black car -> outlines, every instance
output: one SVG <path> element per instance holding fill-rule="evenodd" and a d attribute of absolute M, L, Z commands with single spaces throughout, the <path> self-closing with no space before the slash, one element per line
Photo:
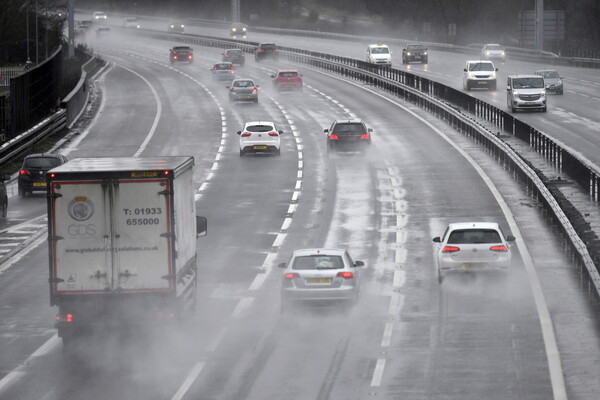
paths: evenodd
<path fill-rule="evenodd" d="M 340 149 L 350 150 L 355 149 L 363 149 L 370 145 L 372 129 L 366 127 L 365 123 L 359 119 L 354 119 L 352 120 L 334 121 L 330 128 L 323 131 L 327 134 L 327 141 L 328 151 L 332 151 Z"/>
<path fill-rule="evenodd" d="M 256 50 L 255 57 L 255 62 L 259 62 L 263 60 L 269 59 L 277 61 L 279 58 L 279 50 L 277 46 L 273 43 L 260 43 Z"/>
<path fill-rule="evenodd" d="M 175 46 L 170 49 L 170 61 L 172 65 L 175 62 L 187 62 L 191 64 L 193 63 L 193 49 L 188 46 Z"/>
<path fill-rule="evenodd" d="M 230 62 L 233 64 L 238 65 L 242 65 L 242 67 L 245 63 L 245 56 L 244 52 L 240 49 L 228 49 L 223 53 L 222 54 L 222 61 L 225 62 Z"/>
<path fill-rule="evenodd" d="M 411 62 L 419 62 L 422 64 L 428 64 L 428 49 L 422 45 L 416 44 L 408 44 L 402 51 L 402 60 L 403 64 L 408 64 Z"/>
<path fill-rule="evenodd" d="M 39 154 L 31 154 L 25 157 L 24 161 L 18 175 L 18 195 L 23 197 L 35 191 L 46 191 L 47 186 L 46 179 L 46 173 L 51 169 L 67 162 L 67 158 L 60 154 L 41 153 Z"/>
<path fill-rule="evenodd" d="M 6 218 L 7 214 L 8 199 L 7 194 L 5 183 L 5 181 L 10 179 L 10 175 L 0 174 L 0 217 L 2 218 Z"/>

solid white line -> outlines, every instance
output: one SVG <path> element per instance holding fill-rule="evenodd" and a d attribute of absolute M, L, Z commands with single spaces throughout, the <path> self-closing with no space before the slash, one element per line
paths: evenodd
<path fill-rule="evenodd" d="M 140 147 L 134 155 L 134 157 L 139 157 L 146 147 L 149 142 L 153 136 L 155 132 L 161 116 L 162 112 L 162 103 L 159 96 L 157 92 L 151 83 L 144 77 L 142 75 L 131 69 L 121 65 L 118 65 L 122 68 L 132 73 L 140 78 L 147 84 L 151 91 L 154 97 L 157 106 L 157 110 L 155 116 L 152 126 L 145 139 Z"/>
<path fill-rule="evenodd" d="M 203 361 L 197 363 L 193 369 L 192 369 L 179 389 L 171 399 L 172 400 L 181 400 L 198 376 L 205 365 L 205 362 L 201 362 Z"/>
<path fill-rule="evenodd" d="M 372 379 L 371 383 L 371 387 L 376 387 L 380 386 L 386 362 L 386 360 L 384 359 L 378 359 L 377 362 Z"/>
<path fill-rule="evenodd" d="M 567 399 L 566 389 L 559 351 L 551 317 L 535 267 L 532 259 L 513 214 L 500 193 L 490 178 L 468 153 L 460 147 L 445 134 L 424 118 L 400 103 L 373 90 L 351 81 L 319 71 L 313 70 L 319 73 L 350 84 L 369 92 L 380 98 L 401 108 L 425 124 L 447 142 L 469 162 L 486 184 L 499 205 L 516 239 L 516 243 L 522 257 L 533 294 L 540 322 L 545 347 L 554 399 L 559 400 Z"/>

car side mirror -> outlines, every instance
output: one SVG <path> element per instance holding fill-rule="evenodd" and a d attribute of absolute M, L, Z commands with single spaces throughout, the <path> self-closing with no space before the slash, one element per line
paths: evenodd
<path fill-rule="evenodd" d="M 237 133 L 238 135 L 242 135 L 240 134 L 243 132 L 239 131 Z"/>
<path fill-rule="evenodd" d="M 271 78 L 275 78 L 275 75 L 271 75 Z"/>
<path fill-rule="evenodd" d="M 434 237 L 432 241 L 435 243 L 441 243 L 441 241 L 440 237 Z"/>
<path fill-rule="evenodd" d="M 372 128 L 368 128 L 367 130 L 370 134 L 371 132 L 372 134 L 373 130 Z"/>
<path fill-rule="evenodd" d="M 464 72 L 467 72 L 467 70 L 468 69 L 464 68 Z"/>
<path fill-rule="evenodd" d="M 324 133 L 328 133 L 329 131 L 329 129 L 324 129 L 323 131 Z"/>
<path fill-rule="evenodd" d="M 287 267 L 287 263 L 283 262 L 281 263 L 279 263 L 278 266 L 280 268 L 285 268 Z"/>
<path fill-rule="evenodd" d="M 364 262 L 362 261 L 355 261 L 354 263 L 354 267 L 359 267 L 364 266 Z"/>
<path fill-rule="evenodd" d="M 278 132 L 281 136 L 284 132 L 282 130 L 279 130 Z"/>
<path fill-rule="evenodd" d="M 507 91 L 510 91 L 511 89 L 511 87 L 509 86 L 507 86 Z"/>
<path fill-rule="evenodd" d="M 259 85 L 255 85 L 256 88 L 259 88 L 261 86 Z"/>
<path fill-rule="evenodd" d="M 495 68 L 495 71 L 498 72 L 498 68 Z"/>
<path fill-rule="evenodd" d="M 227 84 L 226 88 L 229 89 L 232 87 L 228 85 Z"/>
<path fill-rule="evenodd" d="M 514 236 L 510 235 L 509 234 L 506 238 L 506 241 L 509 242 L 513 242 L 517 239 Z"/>
<path fill-rule="evenodd" d="M 207 218 L 205 217 L 200 216 L 196 216 L 196 229 L 197 237 L 206 236 L 207 234 Z"/>

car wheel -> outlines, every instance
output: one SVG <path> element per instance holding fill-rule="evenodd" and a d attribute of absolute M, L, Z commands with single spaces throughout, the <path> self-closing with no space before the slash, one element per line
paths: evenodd
<path fill-rule="evenodd" d="M 544 107 L 540 110 L 543 112 L 547 112 L 547 107 Z"/>
<path fill-rule="evenodd" d="M 257 105 L 258 101 L 258 98 L 256 98 L 255 100 L 254 98 L 254 103 L 256 103 Z"/>
<path fill-rule="evenodd" d="M 276 156 L 280 156 L 281 154 L 280 149 L 276 149 L 275 154 Z"/>
<path fill-rule="evenodd" d="M 509 107 L 511 108 L 511 112 L 514 113 L 518 110 L 513 106 Z"/>
<path fill-rule="evenodd" d="M 26 192 L 23 188 L 19 187 L 18 190 L 18 196 L 21 197 L 25 197 L 26 193 Z"/>
<path fill-rule="evenodd" d="M 465 89 L 466 91 L 470 91 L 471 87 L 470 88 L 470 84 L 468 80 L 465 85 Z"/>
<path fill-rule="evenodd" d="M 243 158 L 244 154 L 243 150 L 240 149 L 239 154 L 241 158 L 242 156 Z"/>
<path fill-rule="evenodd" d="M 497 87 L 496 82 L 492 83 L 490 86 L 490 90 L 494 90 L 495 91 Z"/>
<path fill-rule="evenodd" d="M 444 278 L 441 271 L 439 267 L 438 266 L 437 271 L 438 283 L 441 284 L 443 283 L 443 280 Z"/>
<path fill-rule="evenodd" d="M 561 89 L 558 93 L 559 95 L 563 95 L 563 89 Z"/>
<path fill-rule="evenodd" d="M 2 218 L 6 218 L 7 214 L 7 201 L 8 203 L 7 197 L 4 201 L 4 202 L 1 207 L 0 212 Z"/>

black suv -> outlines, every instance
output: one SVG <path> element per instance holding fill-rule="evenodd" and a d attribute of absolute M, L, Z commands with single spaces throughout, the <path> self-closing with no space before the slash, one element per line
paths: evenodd
<path fill-rule="evenodd" d="M 255 56 L 255 62 L 259 62 L 263 60 L 270 59 L 277 61 L 279 58 L 279 50 L 277 46 L 273 43 L 260 43 L 256 51 Z"/>
<path fill-rule="evenodd" d="M 334 121 L 330 128 L 323 131 L 327 134 L 327 141 L 328 151 L 333 151 L 339 149 L 350 149 L 358 147 L 363 149 L 370 145 L 372 129 L 366 127 L 365 123 L 359 119 L 354 119 L 352 120 Z"/>
<path fill-rule="evenodd" d="M 65 156 L 58 154 L 41 153 L 39 154 L 31 154 L 25 157 L 24 161 L 18 175 L 18 192 L 19 196 L 23 197 L 35 191 L 46 191 L 47 184 L 46 181 L 46 173 L 51 169 L 67 162 L 67 158 Z"/>
<path fill-rule="evenodd" d="M 403 64 L 408 64 L 411 62 L 419 62 L 422 64 L 428 64 L 428 49 L 422 45 L 416 44 L 408 44 L 402 51 L 402 60 Z"/>
<path fill-rule="evenodd" d="M 8 200 L 6 188 L 5 183 L 5 181 L 10 179 L 10 175 L 0 174 L 0 217 L 2 218 L 6 218 L 7 214 Z"/>

